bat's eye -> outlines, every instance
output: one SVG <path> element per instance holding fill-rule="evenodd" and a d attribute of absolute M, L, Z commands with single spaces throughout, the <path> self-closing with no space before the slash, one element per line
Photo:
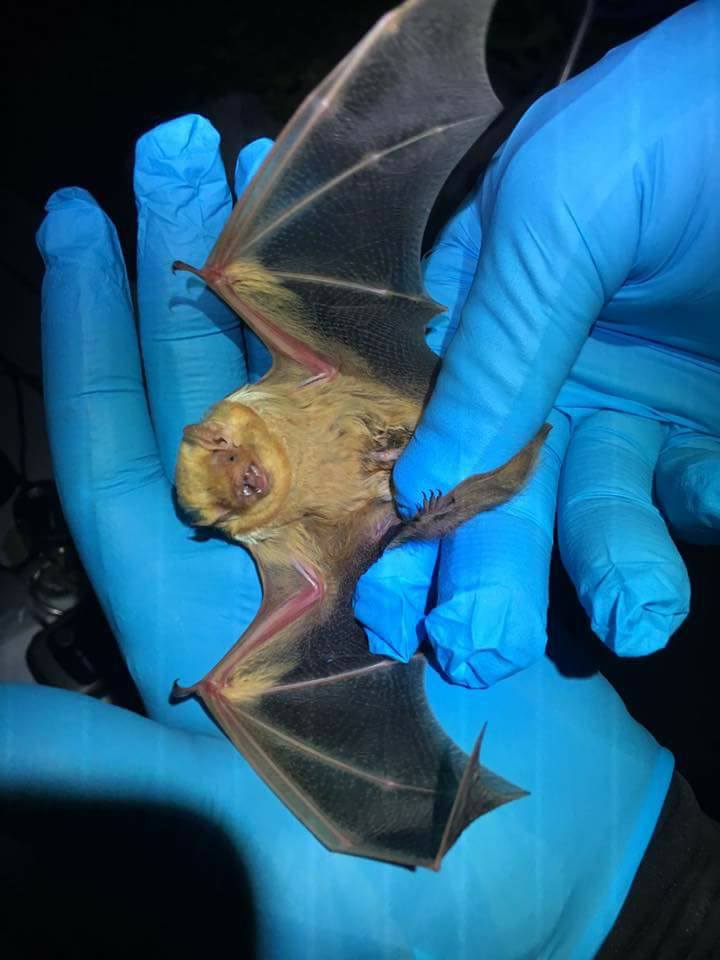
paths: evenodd
<path fill-rule="evenodd" d="M 235 455 L 231 455 L 227 458 L 230 462 L 234 462 L 236 458 Z"/>

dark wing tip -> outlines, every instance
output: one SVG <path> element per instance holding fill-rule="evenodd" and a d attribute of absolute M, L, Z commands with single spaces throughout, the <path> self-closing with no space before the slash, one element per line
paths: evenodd
<path fill-rule="evenodd" d="M 444 856 L 467 827 L 480 816 L 500 806 L 529 795 L 528 791 L 518 787 L 479 764 L 479 755 L 487 726 L 487 722 L 482 728 L 464 768 L 451 810 L 434 860 L 431 866 L 433 870 L 439 870 Z"/>
<path fill-rule="evenodd" d="M 478 764 L 480 749 L 487 726 L 485 722 L 478 736 L 472 751 L 465 766 L 435 859 L 431 865 L 432 870 L 440 871 L 443 858 L 463 830 L 474 818 L 467 813 L 468 799 L 470 795 L 473 776 Z"/>

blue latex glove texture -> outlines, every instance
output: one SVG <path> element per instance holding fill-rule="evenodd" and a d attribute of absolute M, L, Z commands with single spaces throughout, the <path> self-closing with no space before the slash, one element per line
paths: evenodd
<path fill-rule="evenodd" d="M 347 960 L 578 958 L 592 957 L 616 917 L 657 820 L 671 772 L 673 759 L 627 713 L 620 699 L 600 676 L 570 679 L 546 659 L 483 693 L 450 685 L 428 669 L 427 690 L 431 705 L 450 735 L 467 751 L 486 721 L 483 762 L 531 793 L 472 824 L 450 852 L 439 875 L 329 853 L 274 796 L 194 700 L 172 705 L 167 701 L 174 680 L 192 681 L 206 673 L 235 641 L 258 607 L 260 594 L 254 569 L 244 549 L 212 539 L 200 542 L 174 512 L 171 480 L 182 428 L 246 379 L 245 334 L 237 319 L 195 278 L 169 270 L 174 257 L 201 263 L 231 209 L 216 133 L 201 117 L 187 117 L 155 129 L 138 143 L 135 178 L 139 220 L 138 330 L 115 230 L 89 194 L 74 188 L 53 196 L 38 240 L 47 266 L 43 298 L 43 352 L 47 414 L 58 487 L 75 540 L 147 708 L 147 718 L 56 689 L 12 686 L 0 690 L 0 789 L 37 791 L 62 798 L 157 803 L 183 807 L 219 826 L 246 865 L 257 909 L 258 956 L 264 958 L 343 958 Z M 240 155 L 238 192 L 268 145 L 260 142 Z M 177 937 L 195 922 L 188 913 L 178 925 Z M 244 931 L 232 919 L 233 935 L 241 943 Z"/>
<path fill-rule="evenodd" d="M 720 125 L 720 2 L 709 0 L 691 5 L 535 103 L 494 158 L 483 181 L 446 228 L 424 267 L 427 290 L 449 310 L 435 321 L 428 340 L 438 354 L 447 349 L 439 379 L 415 436 L 392 473 L 401 504 L 411 510 L 426 489 L 449 489 L 468 474 L 493 469 L 517 452 L 547 419 L 554 425 L 538 468 L 527 487 L 507 505 L 480 516 L 441 544 L 388 552 L 360 581 L 355 612 L 368 628 L 372 650 L 406 660 L 425 638 L 432 644 L 443 671 L 455 682 L 483 688 L 531 662 L 544 651 L 548 572 L 556 509 L 561 556 L 596 632 L 619 655 L 643 655 L 661 648 L 687 615 L 690 598 L 688 575 L 667 528 L 690 541 L 720 541 Z M 428 582 L 437 571 L 437 598 L 428 613 Z"/>

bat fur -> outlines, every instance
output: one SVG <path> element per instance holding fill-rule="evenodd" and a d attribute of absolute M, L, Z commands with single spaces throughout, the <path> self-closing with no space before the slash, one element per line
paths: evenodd
<path fill-rule="evenodd" d="M 187 427 L 177 463 L 176 482 L 179 501 L 197 524 L 217 527 L 234 540 L 253 546 L 271 563 L 291 553 L 318 569 L 331 571 L 347 552 L 355 550 L 352 538 L 362 534 L 379 542 L 392 530 L 398 531 L 389 543 L 396 545 L 407 540 L 439 538 L 470 518 L 509 499 L 526 481 L 547 431 L 545 427 L 534 441 L 498 470 L 470 477 L 445 496 L 433 496 L 410 520 L 402 520 L 394 508 L 390 469 L 410 439 L 422 412 L 421 404 L 369 378 L 341 375 L 321 384 L 303 385 L 305 372 L 299 368 L 295 377 L 265 388 L 262 384 L 243 387 L 215 406 L 201 424 Z M 253 485 L 253 468 L 264 475 L 263 488 Z M 347 526 L 348 518 L 356 516 L 358 523 Z"/>
<path fill-rule="evenodd" d="M 500 109 L 487 78 L 484 51 L 492 0 L 410 0 L 384 18 L 301 106 L 244 192 L 203 268 L 174 264 L 199 276 L 254 329 L 272 353 L 273 365 L 260 382 L 240 388 L 215 405 L 201 421 L 185 428 L 176 470 L 177 499 L 193 524 L 215 527 L 253 553 L 263 583 L 263 602 L 251 626 L 206 677 L 191 687 L 175 687 L 176 697 L 197 694 L 249 762 L 310 830 L 329 848 L 411 866 L 437 867 L 468 823 L 525 792 L 479 764 L 480 737 L 468 759 L 436 722 L 424 694 L 421 654 L 406 665 L 372 656 L 351 608 L 355 582 L 384 549 L 407 540 L 442 537 L 473 516 L 508 500 L 527 480 L 548 430 L 546 426 L 514 458 L 491 472 L 470 477 L 448 492 L 428 492 L 413 518 L 400 518 L 393 501 L 392 469 L 415 430 L 438 365 L 421 332 L 441 307 L 426 296 L 419 268 L 421 237 L 440 184 Z"/>

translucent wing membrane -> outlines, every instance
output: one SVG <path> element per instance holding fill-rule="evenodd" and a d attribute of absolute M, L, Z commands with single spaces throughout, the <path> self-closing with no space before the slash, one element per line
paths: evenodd
<path fill-rule="evenodd" d="M 478 764 L 479 743 L 470 759 L 446 735 L 431 712 L 424 693 L 422 656 L 407 665 L 369 655 L 364 634 L 354 620 L 349 606 L 341 606 L 322 625 L 309 630 L 297 624 L 297 661 L 253 697 L 237 697 L 233 686 L 206 685 L 200 692 L 209 710 L 259 774 L 301 820 L 329 849 L 407 865 L 439 868 L 443 856 L 470 822 L 500 805 L 525 793 Z M 382 704 L 382 723 L 377 722 Z"/>
<path fill-rule="evenodd" d="M 486 0 L 411 0 L 384 18 L 300 107 L 240 200 L 203 269 L 196 271 L 251 325 L 274 354 L 267 385 L 292 361 L 310 372 L 303 384 L 347 373 L 360 374 L 370 396 L 385 385 L 419 400 L 426 394 L 437 362 L 424 343 L 424 326 L 440 308 L 424 292 L 420 268 L 421 241 L 432 203 L 452 168 L 500 110 L 485 72 L 485 40 L 492 4 Z M 422 657 L 407 665 L 369 655 L 365 635 L 353 617 L 351 600 L 358 577 L 379 554 L 384 527 L 368 509 L 366 530 L 341 511 L 332 530 L 318 533 L 315 553 L 257 538 L 251 544 L 263 577 L 264 597 L 259 615 L 236 645 L 200 684 L 175 690 L 179 696 L 197 693 L 234 743 L 273 790 L 323 843 L 331 849 L 406 865 L 438 868 L 446 851 L 473 819 L 525 793 L 478 764 L 480 740 L 469 758 L 446 735 L 431 712 L 424 693 Z M 447 497 L 436 524 L 448 526 L 445 515 L 461 523 L 463 501 Z M 470 516 L 489 499 L 483 488 L 466 496 Z M 322 561 L 323 571 L 311 569 L 300 553 Z M 383 520 L 396 525 L 397 518 L 385 501 Z M 323 556 L 325 540 L 336 546 Z"/>
<path fill-rule="evenodd" d="M 421 240 L 432 204 L 451 170 L 500 110 L 485 71 L 485 40 L 492 3 L 475 0 L 411 0 L 382 19 L 297 111 L 238 203 L 204 269 L 203 277 L 254 326 L 258 314 L 271 323 L 271 330 L 256 329 L 274 352 L 284 352 L 273 339 L 276 327 L 347 367 L 354 355 L 382 381 L 416 391 L 426 388 L 436 361 L 424 343 L 424 326 L 440 308 L 424 294 L 420 270 Z M 280 284 L 294 296 L 267 297 L 269 287 Z"/>

